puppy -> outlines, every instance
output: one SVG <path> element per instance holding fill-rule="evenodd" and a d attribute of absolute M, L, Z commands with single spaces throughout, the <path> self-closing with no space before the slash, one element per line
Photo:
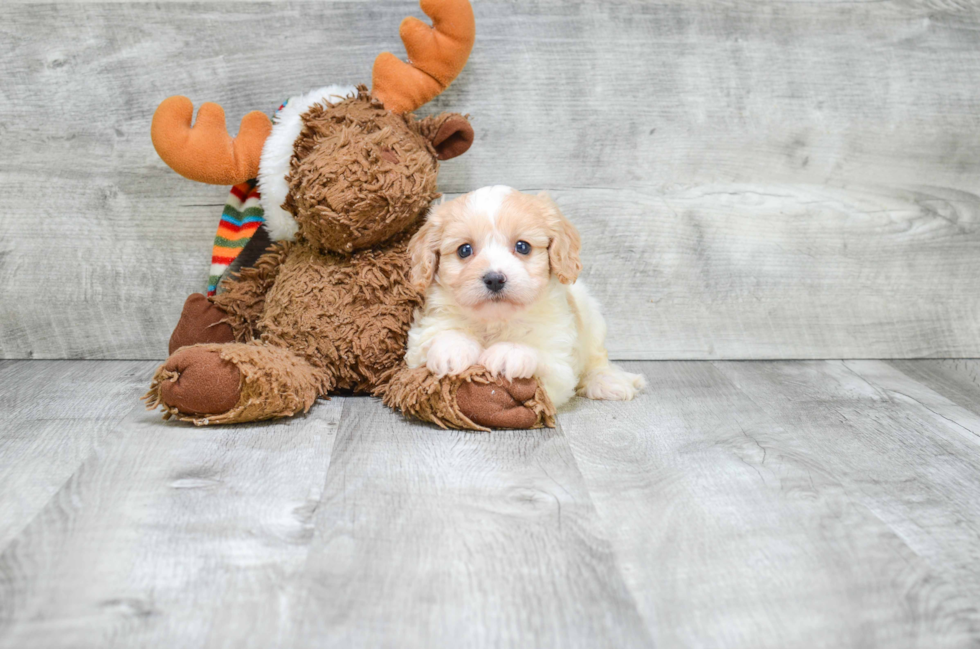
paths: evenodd
<path fill-rule="evenodd" d="M 547 195 L 528 195 L 504 186 L 485 187 L 437 206 L 409 244 L 413 282 L 427 291 L 424 308 L 417 312 L 409 333 L 406 360 L 410 368 L 425 366 L 437 376 L 458 374 L 475 363 L 483 366 L 495 376 L 509 379 L 535 377 L 557 408 L 577 393 L 592 399 L 629 400 L 646 384 L 644 378 L 610 365 L 605 345 L 606 326 L 598 303 L 576 279 L 580 271 L 580 235 Z"/>

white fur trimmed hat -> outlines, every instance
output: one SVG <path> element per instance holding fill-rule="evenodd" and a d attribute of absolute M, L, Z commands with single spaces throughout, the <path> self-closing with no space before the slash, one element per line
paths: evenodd
<path fill-rule="evenodd" d="M 292 216 L 281 207 L 285 200 L 289 190 L 286 178 L 290 170 L 290 163 L 294 150 L 294 145 L 302 129 L 302 116 L 315 104 L 335 104 L 357 95 L 357 88 L 353 86 L 329 85 L 289 99 L 280 107 L 273 119 L 272 131 L 264 143 L 259 164 L 258 185 L 267 228 L 272 241 L 292 240 L 298 227 Z"/>

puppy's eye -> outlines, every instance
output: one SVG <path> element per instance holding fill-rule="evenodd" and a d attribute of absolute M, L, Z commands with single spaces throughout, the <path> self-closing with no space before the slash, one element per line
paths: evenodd
<path fill-rule="evenodd" d="M 516 252 L 522 255 L 526 255 L 530 253 L 531 249 L 531 245 L 525 241 L 521 240 L 516 243 L 515 248 Z"/>
<path fill-rule="evenodd" d="M 473 250 L 471 244 L 462 244 L 457 250 L 457 253 L 460 258 L 466 258 L 472 255 Z"/>

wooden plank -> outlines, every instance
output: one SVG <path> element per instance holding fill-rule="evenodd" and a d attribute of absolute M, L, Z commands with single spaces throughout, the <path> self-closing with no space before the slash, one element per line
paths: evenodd
<path fill-rule="evenodd" d="M 203 428 L 163 422 L 158 414 L 136 410 L 114 429 L 101 450 L 89 458 L 23 532 L 0 555 L 0 647 L 268 647 L 276 645 L 292 617 L 281 588 L 302 567 L 313 531 L 312 518 L 321 494 L 343 399 L 318 403 L 307 416 L 265 424 Z"/>
<path fill-rule="evenodd" d="M 555 430 L 520 431 L 479 434 L 443 430 L 409 423 L 367 399 L 348 400 L 316 522 L 313 546 L 290 602 L 303 611 L 296 633 L 286 646 L 365 647 L 651 647 L 649 636 L 625 587 L 565 438 Z"/>
<path fill-rule="evenodd" d="M 144 391 L 156 363 L 144 361 L 103 362 L 95 361 L 0 361 L 0 516 L 0 551 L 16 537 L 89 456 L 102 446 L 103 439 L 130 410 L 140 407 L 138 398 Z"/>
<path fill-rule="evenodd" d="M 471 113 L 478 136 L 471 153 L 443 166 L 441 186 L 450 193 L 494 183 L 556 191 L 587 237 L 586 275 L 609 310 L 614 356 L 634 358 L 952 357 L 980 355 L 976 264 L 980 149 L 971 145 L 980 122 L 980 12 L 964 3 L 700 2 L 619 0 L 611 2 L 477 2 L 479 34 L 470 63 L 457 83 L 423 112 L 450 109 Z M 158 160 L 147 138 L 151 112 L 163 97 L 176 93 L 223 103 L 233 124 L 249 109 L 271 110 L 290 94 L 325 83 L 368 81 L 372 59 L 383 48 L 401 52 L 395 29 L 402 15 L 419 14 L 415 1 L 365 2 L 12 4 L 0 29 L 0 179 L 7 201 L 0 227 L 0 358 L 159 358 L 187 293 L 201 289 L 224 189 L 195 185 L 176 176 Z M 39 119 L 38 96 L 56 117 Z"/>
<path fill-rule="evenodd" d="M 977 443 L 978 416 L 950 403 L 937 409 L 937 395 L 924 388 L 909 387 L 909 378 L 883 363 L 848 364 L 836 362 L 767 364 L 745 363 L 718 364 L 719 369 L 781 425 L 795 428 L 801 445 L 821 457 L 823 466 L 843 485 L 852 498 L 885 522 L 917 556 L 926 561 L 940 579 L 931 583 L 925 578 L 904 582 L 909 594 L 923 598 L 939 608 L 919 619 L 938 628 L 966 631 L 975 643 L 980 635 L 980 611 L 975 607 L 980 598 L 980 499 L 980 448 Z"/>
<path fill-rule="evenodd" d="M 609 350 L 614 358 L 650 359 L 865 358 L 949 356 L 971 355 L 980 343 L 980 292 L 975 288 L 980 278 L 980 201 L 974 196 L 952 191 L 835 190 L 828 187 L 701 187 L 656 195 L 610 190 L 555 192 L 555 197 L 582 230 L 585 268 L 581 277 L 603 302 L 609 327 Z"/>
<path fill-rule="evenodd" d="M 980 359 L 951 359 L 942 360 L 890 361 L 890 365 L 915 380 L 942 394 L 945 398 L 970 411 L 980 414 Z"/>
<path fill-rule="evenodd" d="M 960 647 L 980 638 L 973 588 L 945 577 L 884 522 L 869 502 L 855 471 L 843 471 L 851 462 L 900 466 L 920 459 L 901 447 L 917 445 L 904 426 L 890 426 L 878 434 L 893 436 L 893 457 L 883 458 L 849 440 L 864 432 L 860 424 L 844 420 L 835 408 L 874 408 L 865 381 L 845 373 L 863 392 L 823 403 L 788 399 L 805 391 L 834 391 L 841 376 L 820 373 L 803 363 L 740 363 L 627 363 L 630 370 L 645 373 L 651 386 L 634 401 L 627 404 L 578 400 L 559 418 L 629 585 L 660 646 L 764 647 L 871 646 L 906 647 Z M 950 517 L 970 515 L 975 507 L 937 487 L 897 482 L 912 468 L 906 466 L 877 483 L 883 496 L 901 491 L 909 498 L 936 494 L 935 508 Z M 953 552 L 972 553 L 976 542 L 956 550 L 957 537 L 940 539 Z M 918 470 L 940 470 L 935 456 Z M 963 464 L 980 462 L 975 450 Z M 735 376 L 741 392 L 726 376 Z"/>
<path fill-rule="evenodd" d="M 844 366 L 883 391 L 890 401 L 910 403 L 946 421 L 947 425 L 934 428 L 937 434 L 953 435 L 960 439 L 977 446 L 977 451 L 980 452 L 980 413 L 971 410 L 960 406 L 945 395 L 941 388 L 936 389 L 917 380 L 891 365 L 878 361 L 859 361 L 852 360 L 843 362 Z M 907 361 L 914 367 L 923 361 Z"/>
<path fill-rule="evenodd" d="M 25 489 L 35 504 L 9 542 L 0 546 L 0 647 L 484 646 L 961 647 L 980 641 L 980 555 L 977 551 L 980 414 L 947 399 L 941 387 L 912 380 L 917 365 L 930 372 L 936 363 L 829 362 L 743 363 L 629 363 L 652 384 L 631 404 L 576 400 L 559 415 L 560 430 L 469 434 L 410 424 L 369 398 L 319 402 L 308 416 L 260 425 L 206 428 L 169 423 L 137 408 L 118 421 L 152 362 L 0 362 L 0 457 L 0 506 Z"/>

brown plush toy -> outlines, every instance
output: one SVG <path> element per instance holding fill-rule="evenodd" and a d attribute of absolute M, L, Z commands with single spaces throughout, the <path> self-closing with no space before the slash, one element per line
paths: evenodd
<path fill-rule="evenodd" d="M 422 8 L 433 20 L 433 27 L 409 17 L 400 29 L 412 65 L 384 52 L 374 63 L 373 89 L 332 86 L 289 100 L 272 125 L 262 112 L 246 115 L 236 138 L 228 136 L 221 107 L 204 103 L 191 129 L 192 105 L 185 97 L 172 97 L 161 104 L 152 121 L 154 147 L 171 168 L 194 181 L 231 185 L 257 177 L 274 243 L 253 267 L 226 281 L 216 297 L 189 296 L 170 342 L 170 357 L 157 371 L 145 398 L 150 408 L 162 406 L 165 415 L 201 425 L 263 420 L 307 411 L 318 397 L 340 390 L 379 396 L 407 414 L 447 427 L 482 429 L 489 427 L 527 428 L 554 425 L 552 404 L 534 380 L 497 381 L 478 366 L 459 376 L 436 378 L 424 368 L 408 370 L 403 359 L 410 320 L 424 297 L 409 279 L 408 240 L 417 231 L 437 193 L 438 162 L 463 154 L 473 142 L 473 130 L 463 115 L 447 113 L 416 120 L 410 113 L 444 90 L 465 65 L 474 39 L 474 18 L 468 0 L 422 0 Z"/>

